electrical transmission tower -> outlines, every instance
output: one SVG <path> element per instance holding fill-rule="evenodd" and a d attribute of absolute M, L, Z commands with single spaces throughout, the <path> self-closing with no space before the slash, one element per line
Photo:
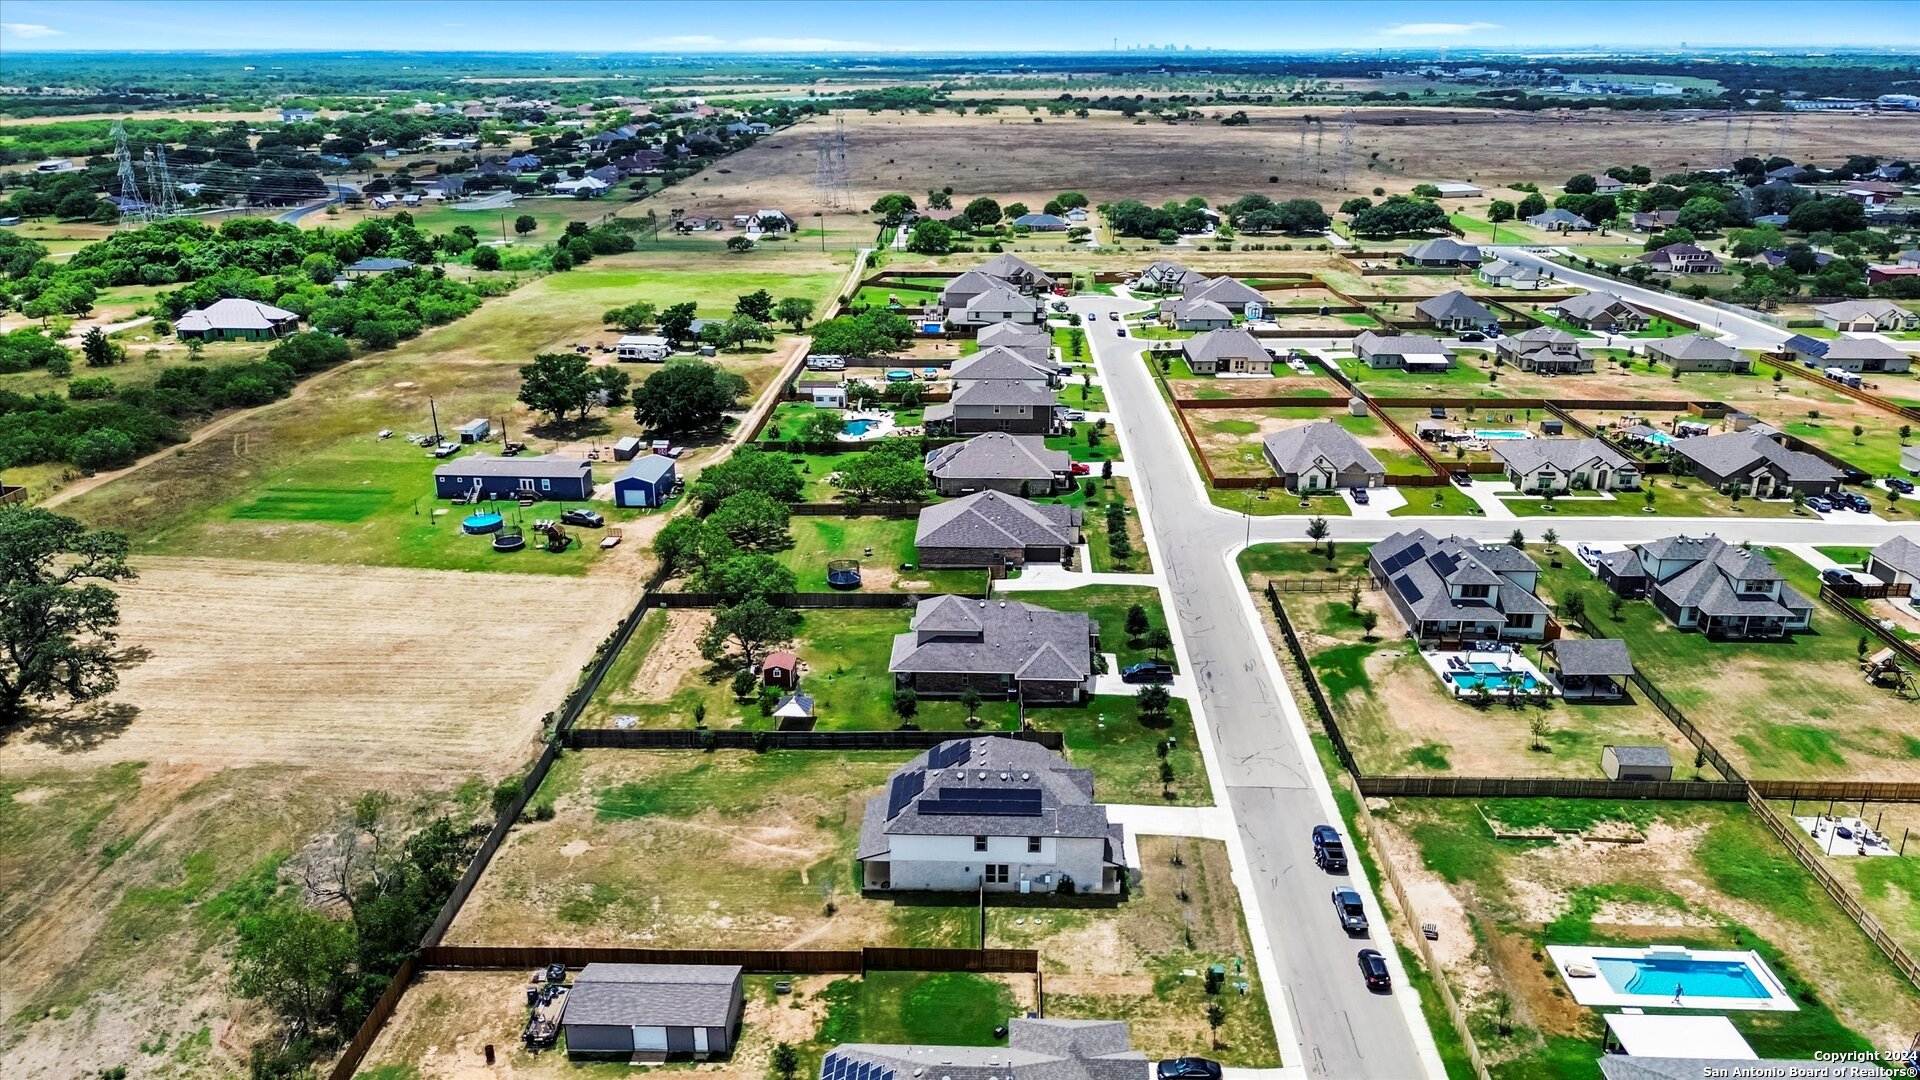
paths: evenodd
<path fill-rule="evenodd" d="M 1730 167 L 1733 161 L 1732 153 L 1733 109 L 1727 108 L 1724 118 L 1721 147 L 1717 164 Z"/>
<path fill-rule="evenodd" d="M 1315 120 L 1315 141 L 1314 156 L 1315 174 L 1313 181 L 1316 185 L 1319 181 L 1318 176 L 1327 173 L 1326 163 L 1324 155 L 1324 139 L 1325 133 L 1323 120 Z"/>
<path fill-rule="evenodd" d="M 844 119 L 838 118 L 832 131 L 821 130 L 816 140 L 816 186 L 826 209 L 839 210 L 850 203 L 848 169 L 846 156 L 847 140 Z"/>
<path fill-rule="evenodd" d="M 1741 158 L 1751 157 L 1755 123 L 1755 118 L 1749 114 L 1747 121 L 1742 143 Z"/>
<path fill-rule="evenodd" d="M 1349 177 L 1353 162 L 1354 138 L 1354 120 L 1351 108 L 1343 112 L 1340 125 L 1340 136 L 1338 150 L 1338 164 L 1339 186 L 1341 190 L 1348 190 Z"/>
<path fill-rule="evenodd" d="M 1788 157 L 1792 148 L 1792 111 L 1786 111 L 1779 114 L 1780 118 L 1775 127 L 1773 145 L 1768 157 Z"/>
<path fill-rule="evenodd" d="M 1308 164 L 1308 137 L 1312 121 L 1311 117 L 1303 117 L 1300 132 L 1299 144 L 1296 161 L 1296 172 L 1295 179 L 1297 185 L 1303 187 L 1307 184 Z"/>
<path fill-rule="evenodd" d="M 844 117 L 837 117 L 833 143 L 831 162 L 833 175 L 833 188 L 836 205 L 851 207 L 849 168 L 847 158 L 848 140 Z"/>
<path fill-rule="evenodd" d="M 143 163 L 146 173 L 146 191 L 149 197 L 149 217 L 154 220 L 166 219 L 180 213 L 178 198 L 166 159 L 164 145 L 157 145 L 143 154 Z"/>
<path fill-rule="evenodd" d="M 151 220 L 150 204 L 142 196 L 140 187 L 137 182 L 123 122 L 117 119 L 112 127 L 123 216 L 130 216 L 143 223 Z"/>

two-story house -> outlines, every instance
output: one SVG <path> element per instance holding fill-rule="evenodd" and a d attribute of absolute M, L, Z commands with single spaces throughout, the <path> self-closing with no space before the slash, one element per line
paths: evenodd
<path fill-rule="evenodd" d="M 957 697 L 970 688 L 987 697 L 1039 702 L 1079 702 L 1091 691 L 1094 653 L 1098 646 L 1098 624 L 1084 613 L 1055 611 L 1018 601 L 970 599 L 945 594 L 919 601 L 907 632 L 895 636 L 888 665 L 898 689 L 911 689 L 923 696 Z"/>
<path fill-rule="evenodd" d="M 1814 604 L 1788 585 L 1766 555 L 1726 543 L 1717 537 L 1674 536 L 1647 542 L 1634 549 L 1632 565 L 1615 566 L 1608 585 L 1627 595 L 1639 587 L 1666 618 L 1681 629 L 1699 630 L 1714 638 L 1779 638 L 1810 626 Z"/>
<path fill-rule="evenodd" d="M 1056 365 L 1034 360 L 1010 347 L 995 345 L 986 347 L 955 362 L 950 370 L 949 378 L 956 386 L 968 382 L 991 379 L 1000 379 L 1032 383 L 1039 388 L 1058 388 L 1060 378 Z"/>
<path fill-rule="evenodd" d="M 1107 808 L 1095 801 L 1092 770 L 1072 767 L 1059 755 L 1035 743 L 999 737 L 945 741 L 907 763 L 890 778 L 885 792 L 868 800 L 855 853 L 863 868 L 863 887 L 870 891 L 955 891 L 1117 893 L 1127 872 L 1123 827 L 1108 820 Z"/>
<path fill-rule="evenodd" d="M 923 420 L 929 430 L 969 436 L 994 430 L 1020 434 L 1047 435 L 1055 433 L 1060 424 L 1053 390 L 1029 380 L 1003 379 L 973 379 L 957 383 L 949 402 L 927 406 Z"/>
<path fill-rule="evenodd" d="M 1550 315 L 1586 330 L 1613 333 L 1628 333 L 1644 330 L 1650 321 L 1648 313 L 1632 305 L 1616 294 L 1603 291 L 1592 291 L 1569 298 L 1547 309 Z"/>
<path fill-rule="evenodd" d="M 1547 637 L 1552 622 L 1549 610 L 1536 594 L 1540 569 L 1522 550 L 1506 545 L 1484 546 L 1469 538 L 1439 538 L 1423 529 L 1391 535 L 1373 545 L 1368 562 L 1370 573 L 1382 587 L 1409 634 L 1418 641 L 1448 644 L 1478 640 L 1539 642 Z"/>
<path fill-rule="evenodd" d="M 1723 264 L 1715 254 L 1694 244 L 1682 242 L 1655 249 L 1637 257 L 1636 261 L 1647 266 L 1660 273 L 1683 274 L 1715 274 L 1723 272 Z"/>

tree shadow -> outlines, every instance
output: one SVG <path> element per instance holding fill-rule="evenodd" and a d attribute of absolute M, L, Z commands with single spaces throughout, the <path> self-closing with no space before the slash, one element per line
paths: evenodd
<path fill-rule="evenodd" d="M 550 419 L 530 426 L 526 429 L 528 434 L 540 439 L 565 442 L 583 439 L 610 437 L 613 433 L 612 422 L 604 412 L 590 415 L 584 419 L 572 418 L 555 421 Z"/>
<path fill-rule="evenodd" d="M 16 728 L 30 743 L 51 748 L 63 754 L 81 753 L 96 749 L 125 732 L 140 712 L 139 707 L 123 702 L 90 702 L 56 710 L 39 710 L 30 713 L 26 721 Z M 0 732 L 0 741 L 4 741 L 5 732 Z"/>

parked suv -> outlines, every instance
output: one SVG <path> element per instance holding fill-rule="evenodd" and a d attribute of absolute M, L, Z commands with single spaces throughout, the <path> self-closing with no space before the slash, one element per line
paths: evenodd
<path fill-rule="evenodd" d="M 1122 672 L 1122 680 L 1127 683 L 1160 683 L 1171 682 L 1175 673 L 1172 665 L 1163 661 L 1144 661 L 1125 667 Z"/>
<path fill-rule="evenodd" d="M 1220 1080 L 1223 1074 L 1221 1066 L 1212 1060 L 1198 1057 L 1184 1057 L 1175 1059 L 1165 1059 L 1159 1062 L 1156 1072 L 1157 1080 Z"/>
<path fill-rule="evenodd" d="M 1389 971 L 1380 952 L 1373 949 L 1365 949 L 1358 952 L 1357 961 L 1367 988 L 1377 992 L 1391 992 L 1391 980 Z"/>
<path fill-rule="evenodd" d="M 1369 924 L 1365 914 L 1361 898 L 1357 891 L 1349 887 L 1344 886 L 1332 889 L 1331 896 L 1333 905 L 1342 928 L 1350 935 L 1367 935 L 1369 928 Z"/>
<path fill-rule="evenodd" d="M 1316 825 L 1312 831 L 1312 843 L 1316 865 L 1327 872 L 1334 873 L 1345 872 L 1347 868 L 1347 858 L 1341 836 L 1331 825 Z"/>
<path fill-rule="evenodd" d="M 602 528 L 605 523 L 604 517 L 599 513 L 589 509 L 566 509 L 561 516 L 561 522 L 567 525 L 590 528 Z"/>

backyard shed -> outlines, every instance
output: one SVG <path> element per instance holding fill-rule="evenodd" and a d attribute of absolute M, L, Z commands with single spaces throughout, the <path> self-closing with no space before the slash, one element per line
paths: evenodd
<path fill-rule="evenodd" d="M 671 493 L 675 480 L 675 464 L 672 458 L 656 453 L 643 457 L 636 457 L 614 480 L 614 504 L 623 507 L 659 507 Z"/>
<path fill-rule="evenodd" d="M 491 435 L 491 427 L 490 420 L 486 418 L 476 418 L 461 425 L 456 429 L 460 442 L 466 444 L 476 443 L 485 441 Z"/>
<path fill-rule="evenodd" d="M 446 499 L 466 496 L 482 499 L 516 499 L 526 496 L 541 499 L 582 501 L 590 498 L 593 487 L 591 464 L 587 459 L 552 456 L 507 458 L 477 453 L 472 457 L 450 461 L 437 467 L 434 473 L 436 497 Z"/>
<path fill-rule="evenodd" d="M 799 682 L 797 654 L 792 651 L 783 650 L 770 653 L 762 663 L 760 672 L 762 684 L 790 690 L 795 688 Z"/>
<path fill-rule="evenodd" d="M 688 1055 L 696 1059 L 730 1055 L 738 1032 L 743 1008 L 742 967 L 729 965 L 672 965 L 596 963 L 584 967 L 568 995 L 561 1021 L 569 1056 L 629 1059 L 639 1053 L 660 1061 L 671 1055 Z"/>
<path fill-rule="evenodd" d="M 1666 782 L 1672 780 L 1672 759 L 1665 746 L 1626 745 L 1622 746 L 1608 745 L 1603 748 L 1602 769 L 1609 780 Z"/>
<path fill-rule="evenodd" d="M 613 448 L 615 461 L 629 461 L 636 457 L 641 449 L 645 448 L 645 441 L 637 436 L 625 436 L 616 441 Z"/>

